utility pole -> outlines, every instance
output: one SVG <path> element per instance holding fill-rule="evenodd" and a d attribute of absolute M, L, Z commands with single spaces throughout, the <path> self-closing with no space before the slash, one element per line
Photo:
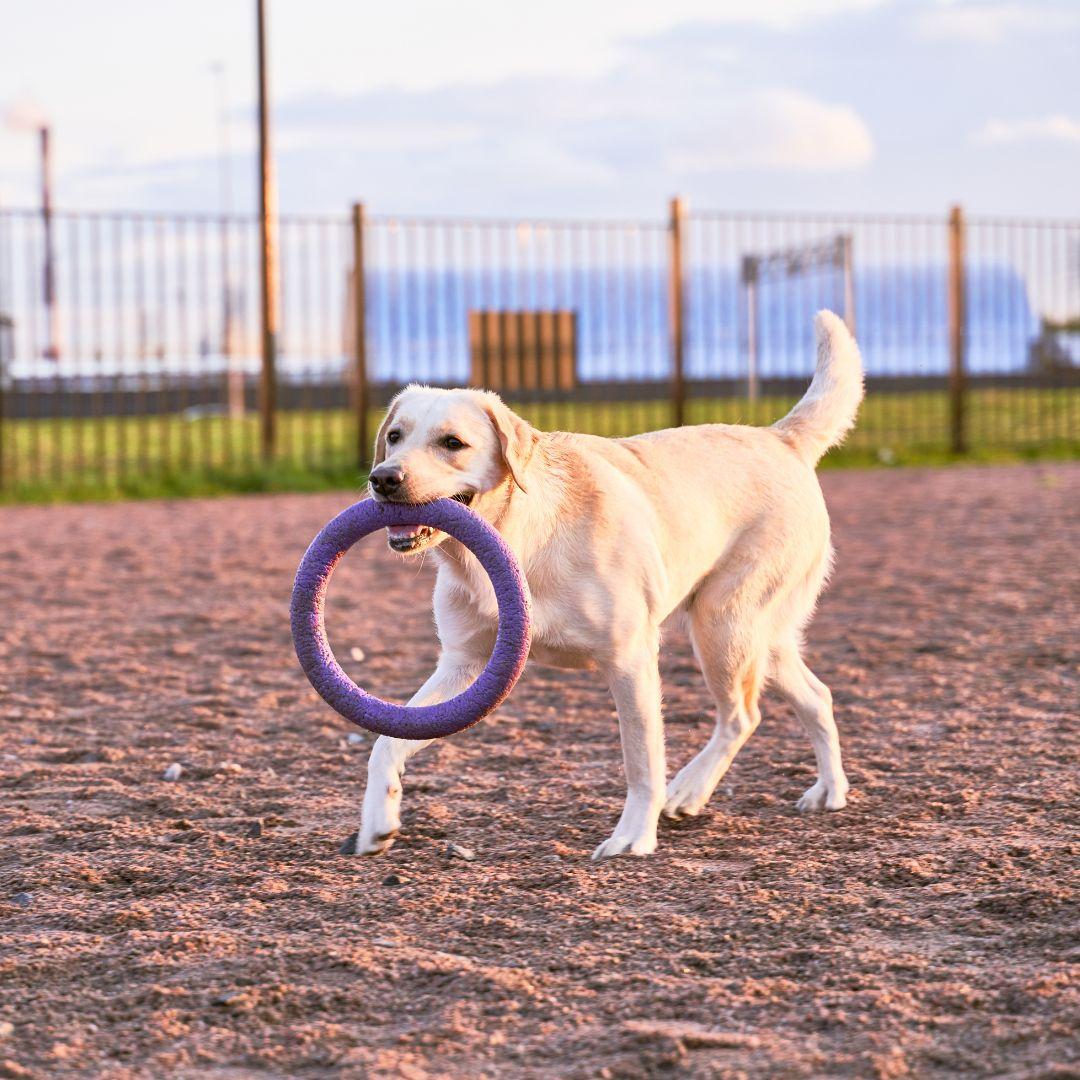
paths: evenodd
<path fill-rule="evenodd" d="M 262 453 L 265 461 L 273 460 L 276 444 L 277 383 L 276 368 L 279 303 L 278 277 L 277 197 L 270 142 L 268 67 L 265 0 L 256 0 L 257 28 L 260 223 L 261 347 L 262 359 L 260 385 L 261 433 Z"/>

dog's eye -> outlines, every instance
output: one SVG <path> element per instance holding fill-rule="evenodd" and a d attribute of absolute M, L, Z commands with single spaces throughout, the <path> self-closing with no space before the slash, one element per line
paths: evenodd
<path fill-rule="evenodd" d="M 450 435 L 443 439 L 443 444 L 446 449 L 453 451 L 458 451 L 466 448 L 466 444 L 456 436 Z"/>
<path fill-rule="evenodd" d="M 399 441 L 401 437 L 400 431 L 394 430 L 387 434 L 386 439 L 387 443 L 393 444 Z"/>

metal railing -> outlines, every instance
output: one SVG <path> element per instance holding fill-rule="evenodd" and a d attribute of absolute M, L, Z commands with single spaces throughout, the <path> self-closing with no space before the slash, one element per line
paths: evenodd
<path fill-rule="evenodd" d="M 0 211 L 0 495 L 10 498 L 105 492 L 349 482 L 363 469 L 379 409 L 404 382 L 466 385 L 475 371 L 501 372 L 503 394 L 538 425 L 621 435 L 682 422 L 772 422 L 802 393 L 813 367 L 812 315 L 820 307 L 832 307 L 853 326 L 863 351 L 869 391 L 859 425 L 842 454 L 885 461 L 959 452 L 1075 452 L 1080 442 L 1080 222 L 965 218 L 958 208 L 941 216 L 691 213 L 676 199 L 665 221 L 536 221 L 368 216 L 359 205 L 342 218 L 280 218 L 281 317 L 273 391 L 261 383 L 257 219 L 236 217 Z M 573 340 L 545 341 L 548 327 L 570 326 Z"/>

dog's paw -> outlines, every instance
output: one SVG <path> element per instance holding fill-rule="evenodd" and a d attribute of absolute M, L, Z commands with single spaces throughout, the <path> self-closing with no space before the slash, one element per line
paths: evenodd
<path fill-rule="evenodd" d="M 662 811 L 665 817 L 675 819 L 698 815 L 707 803 L 713 792 L 713 786 L 691 763 L 680 770 L 668 785 L 666 792 L 666 801 Z"/>
<path fill-rule="evenodd" d="M 644 834 L 637 837 L 617 832 L 597 847 L 592 856 L 594 861 L 626 854 L 641 856 L 649 855 L 655 851 L 657 844 L 655 830 L 649 834 Z"/>
<path fill-rule="evenodd" d="M 842 809 L 846 806 L 847 785 L 828 786 L 820 779 L 803 794 L 796 804 L 797 810 L 802 813 L 818 812 L 823 810 L 834 811 Z"/>
<path fill-rule="evenodd" d="M 361 831 L 355 843 L 354 853 L 363 856 L 377 855 L 386 852 L 393 844 L 398 834 L 399 830 L 395 828 L 389 831 L 377 834 L 367 835 Z"/>

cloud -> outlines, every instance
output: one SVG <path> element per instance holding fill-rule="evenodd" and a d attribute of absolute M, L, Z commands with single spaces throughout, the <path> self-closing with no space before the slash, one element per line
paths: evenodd
<path fill-rule="evenodd" d="M 448 192 L 482 195 L 497 191 L 509 201 L 545 189 L 550 197 L 564 195 L 594 205 L 613 190 L 670 191 L 740 171 L 775 173 L 859 170 L 872 160 L 875 145 L 867 125 L 852 106 L 783 86 L 747 86 L 732 55 L 712 44 L 675 51 L 641 42 L 611 71 L 588 77 L 537 76 L 416 91 L 392 89 L 347 96 L 319 96 L 282 103 L 276 114 L 282 145 L 297 158 L 322 154 L 326 169 L 350 151 L 367 190 L 376 201 L 420 200 L 426 209 L 446 208 Z"/>
<path fill-rule="evenodd" d="M 1019 3 L 943 3 L 936 7 L 920 12 L 915 21 L 917 31 L 925 38 L 983 44 L 997 44 L 1016 34 L 1042 34 L 1069 30 L 1080 25 L 1080 12 L 1067 9 L 1058 4 Z"/>
<path fill-rule="evenodd" d="M 990 120 L 971 135 L 971 142 L 980 145 L 1007 145 L 1032 142 L 1080 142 L 1080 120 L 1073 119 L 1063 114 L 1056 114 L 1043 117 L 1012 121 Z"/>
<path fill-rule="evenodd" d="M 401 0 L 396 3 L 357 3 L 353 0 L 308 0 L 304 3 L 276 4 L 272 25 L 287 48 L 275 48 L 276 89 L 291 96 L 320 84 L 348 94 L 390 87 L 419 90 L 467 82 L 489 84 L 518 76 L 594 76 L 613 69 L 625 58 L 629 44 L 690 24 L 710 25 L 735 32 L 748 27 L 790 33 L 829 17 L 855 14 L 881 6 L 890 0 L 655 0 L 548 0 L 536 4 L 501 0 Z"/>
<path fill-rule="evenodd" d="M 805 94 L 788 90 L 768 90 L 726 100 L 698 130 L 685 133 L 682 146 L 669 155 L 668 164 L 675 174 L 715 173 L 738 169 L 850 170 L 866 166 L 873 157 L 874 143 L 866 124 L 851 106 L 826 103 Z"/>

